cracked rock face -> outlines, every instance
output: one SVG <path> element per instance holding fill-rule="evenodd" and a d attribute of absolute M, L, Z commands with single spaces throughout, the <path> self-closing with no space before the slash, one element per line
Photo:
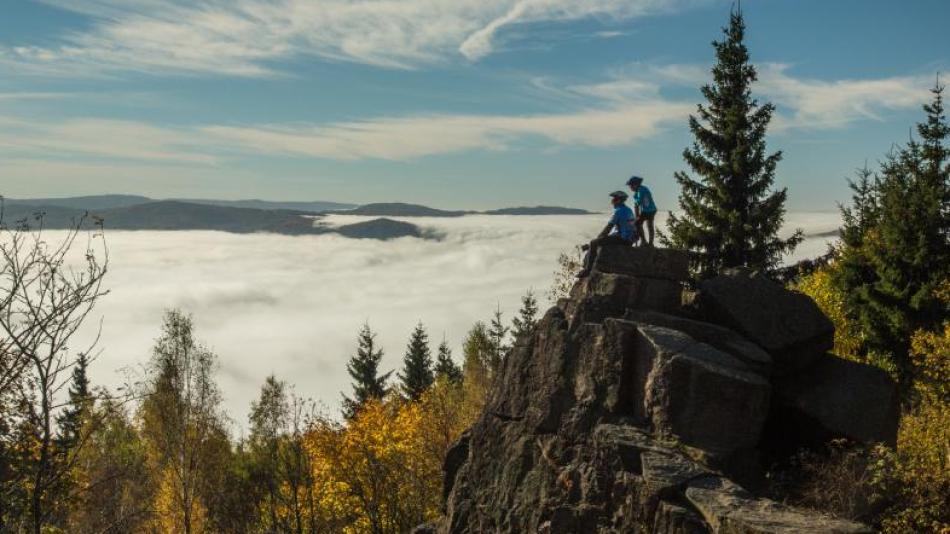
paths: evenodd
<path fill-rule="evenodd" d="M 793 411 L 804 412 L 827 394 L 823 388 L 793 388 L 795 374 L 783 369 L 779 412 L 773 366 L 790 358 L 813 375 L 810 381 L 825 385 L 841 369 L 812 366 L 828 357 L 812 355 L 825 336 L 820 320 L 809 320 L 819 327 L 791 337 L 773 330 L 794 321 L 794 317 L 758 318 L 747 323 L 766 326 L 766 337 L 737 332 L 732 319 L 712 323 L 688 318 L 681 308 L 681 283 L 687 279 L 687 255 L 669 249 L 604 248 L 590 277 L 578 283 L 569 298 L 547 312 L 532 335 L 522 340 L 501 365 L 480 418 L 449 452 L 445 464 L 445 515 L 437 522 L 419 527 L 418 533 L 597 533 L 618 532 L 676 534 L 711 533 L 871 533 L 865 526 L 785 506 L 753 495 L 734 481 L 756 476 L 755 462 L 763 443 L 763 429 L 781 424 L 770 418 Z M 758 280 L 748 299 L 759 299 L 757 313 L 794 313 L 807 308 L 782 288 L 763 286 L 769 281 Z M 894 385 L 864 378 L 866 373 L 848 369 L 848 379 L 872 383 L 862 395 L 875 394 Z M 859 428 L 868 435 L 886 434 L 892 423 L 886 414 Z M 860 401 L 834 391 L 844 414 Z M 841 423 L 821 412 L 827 430 L 834 434 Z M 809 353 L 811 365 L 794 358 L 795 346 Z M 767 307 L 771 295 L 797 304 Z M 743 305 L 730 306 L 732 314 L 742 313 Z M 730 295 L 728 301 L 741 303 L 741 295 Z"/>

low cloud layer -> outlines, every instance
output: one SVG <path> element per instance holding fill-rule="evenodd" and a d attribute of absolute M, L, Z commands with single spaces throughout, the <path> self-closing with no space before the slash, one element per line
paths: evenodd
<path fill-rule="evenodd" d="M 544 307 L 557 255 L 597 233 L 605 216 L 575 216 L 525 217 L 473 216 L 454 219 L 413 219 L 418 223 L 445 233 L 447 239 L 437 242 L 408 238 L 385 242 L 325 236 L 238 235 L 214 232 L 109 232 L 107 238 L 112 261 L 107 279 L 110 292 L 96 312 L 103 317 L 102 353 L 91 369 L 95 382 L 115 387 L 125 380 L 123 369 L 136 371 L 147 360 L 165 308 L 177 307 L 195 315 L 198 336 L 220 356 L 220 378 L 227 409 L 238 429 L 244 427 L 248 408 L 265 376 L 272 373 L 297 385 L 298 391 L 337 411 L 341 392 L 348 392 L 350 380 L 344 365 L 354 351 L 356 334 L 363 321 L 370 321 L 385 349 L 384 368 L 398 368 L 409 333 L 418 320 L 424 321 L 435 344 L 445 336 L 461 361 L 460 343 L 475 320 L 486 319 L 498 305 L 509 319 L 518 308 L 520 297 L 529 287 L 540 293 Z M 791 214 L 790 226 L 801 226 L 811 233 L 829 230 L 837 226 L 836 214 Z M 826 237 L 808 241 L 796 256 L 812 256 L 824 251 Z M 339 223 L 353 222 L 354 217 L 337 217 Z"/>

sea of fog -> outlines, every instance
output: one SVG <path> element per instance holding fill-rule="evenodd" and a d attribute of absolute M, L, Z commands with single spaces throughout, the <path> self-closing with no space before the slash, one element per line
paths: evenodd
<path fill-rule="evenodd" d="M 294 385 L 298 394 L 313 399 L 335 413 L 343 391 L 349 392 L 349 378 L 344 364 L 354 351 L 357 331 L 368 320 L 386 352 L 383 365 L 386 370 L 399 367 L 410 330 L 421 320 L 427 327 L 434 346 L 445 337 L 461 360 L 460 342 L 475 321 L 488 319 L 497 306 L 510 319 L 526 290 L 533 287 L 545 308 L 557 256 L 599 232 L 606 215 L 586 216 L 469 216 L 458 218 L 415 218 L 407 220 L 445 236 L 440 241 L 409 238 L 386 241 L 348 239 L 336 235 L 290 236 L 267 234 L 242 235 L 216 232 L 109 231 L 106 236 L 111 261 L 105 284 L 110 292 L 100 303 L 82 336 L 88 341 L 101 318 L 100 353 L 90 372 L 94 381 L 114 388 L 139 376 L 159 331 L 163 310 L 176 307 L 194 315 L 197 337 L 220 357 L 219 382 L 227 411 L 237 433 L 245 426 L 248 409 L 266 375 L 272 373 Z M 788 228 L 801 228 L 812 235 L 789 260 L 816 256 L 824 252 L 831 237 L 814 236 L 835 230 L 839 222 L 838 213 L 789 213 Z M 335 216 L 330 224 L 357 222 L 357 217 Z"/>

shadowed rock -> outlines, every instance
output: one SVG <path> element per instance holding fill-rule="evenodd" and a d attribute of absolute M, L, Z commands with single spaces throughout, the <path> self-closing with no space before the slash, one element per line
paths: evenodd
<path fill-rule="evenodd" d="M 829 355 L 820 360 L 811 368 L 798 375 L 779 379 L 774 383 L 775 403 L 767 439 L 776 446 L 785 445 L 818 447 L 832 439 L 845 438 L 855 441 L 869 443 L 879 442 L 895 446 L 899 416 L 899 400 L 896 385 L 882 369 Z"/>
<path fill-rule="evenodd" d="M 734 269 L 702 283 L 696 300 L 700 317 L 704 320 L 730 328 L 762 347 L 773 357 L 776 374 L 788 374 L 806 368 L 814 363 L 833 347 L 834 335 L 834 325 L 820 310 L 811 298 L 803 294 L 787 290 L 763 276 L 743 269 Z"/>
<path fill-rule="evenodd" d="M 755 447 L 768 411 L 770 385 L 763 377 L 749 371 L 747 366 L 739 360 L 708 345 L 700 343 L 683 333 L 660 327 L 643 325 L 639 327 L 638 358 L 653 360 L 653 364 L 644 386 L 644 410 L 656 431 L 674 435 L 688 445 L 719 453 L 724 453 Z"/>

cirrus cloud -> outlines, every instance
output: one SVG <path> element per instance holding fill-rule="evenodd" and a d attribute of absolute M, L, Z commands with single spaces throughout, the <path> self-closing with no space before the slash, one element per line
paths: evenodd
<path fill-rule="evenodd" d="M 407 69 L 450 61 L 460 57 L 475 61 L 493 52 L 500 33 L 509 25 L 551 21 L 560 22 L 597 17 L 621 21 L 682 9 L 707 0 L 319 0 L 43 0 L 49 4 L 83 14 L 91 20 L 91 29 L 64 34 L 57 44 L 21 44 L 0 48 L 0 64 L 35 74 L 75 76 L 110 75 L 129 71 L 156 74 L 222 75 L 245 77 L 269 77 L 283 74 L 282 63 L 307 56 L 390 68 Z"/>

